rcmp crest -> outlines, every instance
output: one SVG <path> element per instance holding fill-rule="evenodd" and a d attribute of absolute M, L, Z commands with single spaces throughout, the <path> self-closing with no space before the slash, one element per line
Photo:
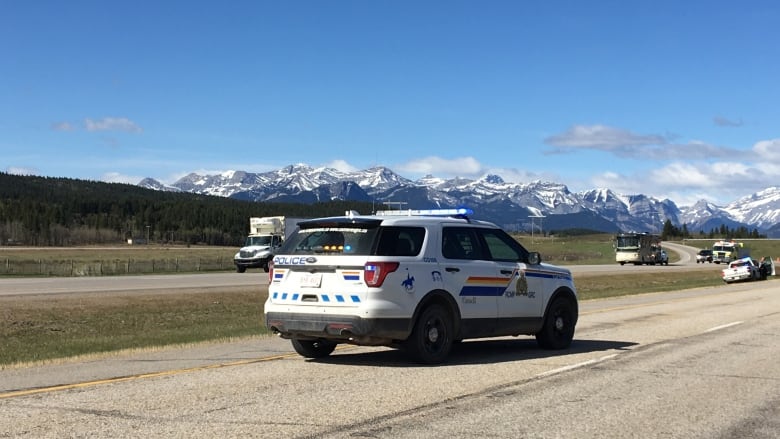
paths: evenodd
<path fill-rule="evenodd" d="M 528 296 L 528 283 L 524 271 L 520 271 L 517 276 L 517 280 L 515 285 L 515 289 L 516 295 L 521 296 Z"/>

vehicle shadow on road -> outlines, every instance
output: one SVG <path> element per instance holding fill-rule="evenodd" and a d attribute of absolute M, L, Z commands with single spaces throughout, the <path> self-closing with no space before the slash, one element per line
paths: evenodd
<path fill-rule="evenodd" d="M 573 340 L 570 348 L 563 350 L 546 350 L 539 348 L 534 339 L 492 339 L 490 340 L 470 340 L 455 344 L 448 358 L 441 366 L 484 364 L 489 364 L 541 359 L 551 357 L 560 357 L 591 352 L 619 350 L 626 350 L 638 344 L 633 342 L 628 342 L 605 340 Z M 326 358 L 306 361 L 329 364 L 382 367 L 433 367 L 414 362 L 402 349 L 388 349 L 379 351 L 363 352 L 357 352 L 350 350 L 338 351 Z"/>

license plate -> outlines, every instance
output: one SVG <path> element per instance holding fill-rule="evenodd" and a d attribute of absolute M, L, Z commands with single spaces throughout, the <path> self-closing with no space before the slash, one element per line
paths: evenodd
<path fill-rule="evenodd" d="M 301 276 L 300 283 L 300 287 L 319 288 L 321 284 L 322 273 L 317 273 L 315 274 L 305 274 Z"/>

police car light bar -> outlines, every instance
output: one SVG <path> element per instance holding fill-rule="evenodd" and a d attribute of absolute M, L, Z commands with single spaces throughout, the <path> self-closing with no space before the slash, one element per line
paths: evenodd
<path fill-rule="evenodd" d="M 473 214 L 473 210 L 466 208 L 458 208 L 456 209 L 443 209 L 407 210 L 393 210 L 377 211 L 375 215 L 382 216 L 465 216 Z"/>

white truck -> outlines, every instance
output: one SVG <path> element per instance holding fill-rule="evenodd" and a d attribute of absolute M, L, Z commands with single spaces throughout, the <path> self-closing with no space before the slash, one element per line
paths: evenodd
<path fill-rule="evenodd" d="M 243 273 L 248 268 L 262 268 L 267 272 L 269 262 L 285 240 L 294 230 L 297 223 L 302 218 L 287 218 L 283 216 L 275 216 L 273 217 L 251 217 L 249 234 L 246 239 L 244 245 L 234 256 L 234 262 L 237 273 Z"/>
<path fill-rule="evenodd" d="M 740 242 L 720 240 L 713 244 L 712 262 L 717 264 L 724 263 L 729 263 L 742 257 L 740 250 L 743 248 L 743 243 Z"/>

